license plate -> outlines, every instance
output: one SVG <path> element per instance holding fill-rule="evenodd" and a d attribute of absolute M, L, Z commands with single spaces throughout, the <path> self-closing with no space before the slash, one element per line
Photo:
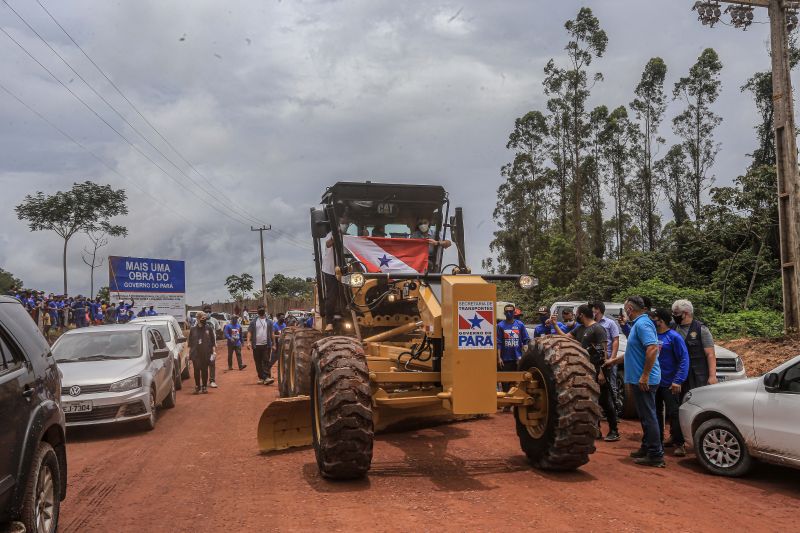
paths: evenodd
<path fill-rule="evenodd" d="M 69 402 L 63 404 L 63 409 L 65 413 L 78 413 L 89 412 L 93 410 L 93 405 L 91 401 L 82 401 L 78 402 Z"/>

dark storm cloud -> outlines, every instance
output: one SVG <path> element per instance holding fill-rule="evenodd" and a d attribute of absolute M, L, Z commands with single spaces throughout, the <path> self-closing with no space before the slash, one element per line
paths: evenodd
<path fill-rule="evenodd" d="M 716 46 L 724 63 L 723 92 L 716 109 L 725 119 L 717 134 L 723 147 L 714 170 L 719 183 L 727 183 L 744 168 L 755 141 L 752 128 L 756 118 L 752 103 L 737 89 L 753 71 L 768 69 L 765 25 L 755 25 L 746 33 L 722 26 L 712 30 L 699 25 L 687 1 L 609 0 L 590 2 L 227 2 L 78 2 L 66 7 L 52 1 L 45 4 L 151 121 L 220 192 L 213 190 L 158 139 L 35 4 L 9 0 L 53 46 L 142 132 L 200 185 L 196 185 L 165 161 L 80 82 L 6 8 L 0 10 L 0 24 L 127 137 L 175 177 L 169 179 L 87 111 L 4 36 L 0 35 L 0 81 L 106 161 L 124 180 L 64 138 L 0 91 L 0 265 L 22 277 L 28 285 L 56 291 L 60 285 L 60 244 L 52 234 L 30 234 L 12 210 L 27 193 L 68 188 L 72 182 L 90 178 L 128 190 L 131 214 L 119 220 L 130 228 L 129 238 L 113 240 L 107 253 L 186 259 L 190 302 L 226 296 L 222 283 L 229 273 L 249 272 L 259 279 L 257 234 L 197 199 L 193 192 L 225 213 L 245 211 L 293 238 L 267 233 L 267 272 L 311 276 L 307 213 L 328 185 L 339 179 L 440 183 L 449 190 L 454 204 L 465 206 L 469 233 L 468 259 L 476 269 L 486 255 L 494 226 L 492 215 L 501 166 L 511 157 L 504 146 L 514 119 L 532 108 L 543 108 L 546 99 L 541 90 L 542 69 L 549 57 L 563 58 L 563 22 L 584 5 L 592 6 L 609 36 L 608 54 L 594 65 L 607 79 L 595 88 L 591 104 L 626 105 L 647 59 L 660 54 L 669 66 L 668 85 L 684 74 L 705 46 Z M 79 256 L 85 240 L 78 236 L 71 245 L 69 260 L 72 292 L 88 292 L 88 273 Z M 668 120 L 661 133 L 671 140 Z M 668 119 L 680 108 L 671 104 Z"/>

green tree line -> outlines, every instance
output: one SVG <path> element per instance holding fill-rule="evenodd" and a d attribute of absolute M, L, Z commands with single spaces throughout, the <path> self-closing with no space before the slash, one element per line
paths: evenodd
<path fill-rule="evenodd" d="M 500 171 L 503 177 L 494 214 L 499 226 L 490 247 L 495 257 L 484 260 L 485 269 L 503 272 L 530 272 L 540 279 L 540 286 L 526 294 L 504 285 L 500 294 L 529 308 L 561 299 L 590 299 L 619 300 L 631 292 L 649 295 L 658 305 L 668 305 L 673 298 L 694 296 L 704 319 L 726 335 L 748 334 L 775 335 L 782 329 L 777 206 L 771 72 L 756 73 L 739 89 L 753 101 L 759 116 L 750 164 L 729 186 L 714 187 L 713 167 L 721 146 L 714 136 L 723 119 L 714 109 L 722 88 L 720 76 L 723 66 L 714 48 L 704 49 L 689 70 L 669 84 L 668 66 L 660 56 L 649 59 L 626 104 L 590 105 L 592 91 L 605 77 L 594 66 L 605 54 L 609 38 L 590 9 L 582 7 L 575 18 L 564 23 L 567 39 L 565 60 L 550 59 L 544 69 L 543 92 L 548 98 L 543 109 L 533 109 L 515 120 L 506 145 L 513 155 Z M 676 142 L 668 147 L 663 135 L 669 127 Z M 666 116 L 671 101 L 680 108 L 676 116 Z"/>

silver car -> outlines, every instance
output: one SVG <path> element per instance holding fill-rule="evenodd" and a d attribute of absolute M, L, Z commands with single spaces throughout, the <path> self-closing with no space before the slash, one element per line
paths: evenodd
<path fill-rule="evenodd" d="M 156 327 L 143 323 L 124 324 L 75 329 L 63 334 L 51 349 L 62 375 L 62 404 L 66 417 L 67 427 L 133 421 L 148 431 L 155 427 L 157 406 L 172 408 L 176 402 L 173 356 Z"/>
<path fill-rule="evenodd" d="M 693 444 L 699 461 L 711 473 L 727 476 L 739 476 L 747 472 L 754 458 L 767 462 L 796 468 L 800 467 L 800 355 L 761 377 L 742 380 L 697 388 L 687 393 L 679 412 L 681 429 L 689 445 Z"/>

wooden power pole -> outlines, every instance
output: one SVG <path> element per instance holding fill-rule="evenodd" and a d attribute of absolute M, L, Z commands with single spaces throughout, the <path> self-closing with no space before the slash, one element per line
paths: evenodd
<path fill-rule="evenodd" d="M 784 314 L 784 328 L 786 333 L 800 333 L 800 184 L 798 180 L 798 167 L 792 87 L 790 76 L 791 68 L 789 57 L 788 36 L 789 32 L 787 10 L 796 11 L 800 2 L 785 0 L 718 0 L 695 3 L 695 7 L 701 14 L 701 20 L 712 25 L 720 17 L 719 4 L 731 4 L 725 13 L 742 5 L 745 10 L 754 7 L 767 8 L 770 21 L 774 117 L 774 134 L 775 138 L 780 248 Z M 703 9 L 709 19 L 704 20 Z M 744 23 L 745 29 L 750 23 Z"/>
<path fill-rule="evenodd" d="M 264 243 L 263 236 L 263 232 L 271 230 L 271 225 L 267 226 L 262 226 L 257 228 L 251 227 L 251 231 L 258 231 L 260 235 L 260 250 L 261 258 L 262 298 L 263 304 L 266 309 L 267 305 L 266 279 L 265 266 Z"/>

